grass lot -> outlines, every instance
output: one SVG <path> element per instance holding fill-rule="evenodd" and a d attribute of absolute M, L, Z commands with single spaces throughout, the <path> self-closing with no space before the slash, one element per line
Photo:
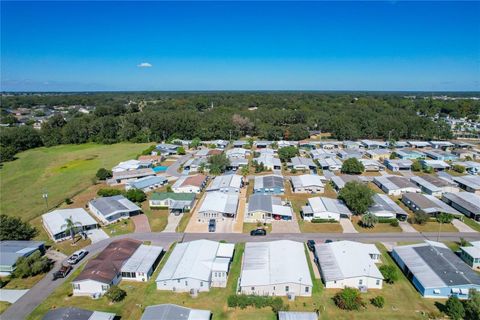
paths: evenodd
<path fill-rule="evenodd" d="M 190 212 L 186 212 L 182 214 L 182 217 L 176 229 L 176 232 L 182 233 L 186 231 L 185 230 L 192 216 L 193 212 L 193 210 L 188 211 Z"/>
<path fill-rule="evenodd" d="M 136 144 L 126 143 L 110 145 L 101 145 L 89 143 L 78 145 L 65 145 L 48 148 L 43 147 L 26 151 L 18 154 L 18 159 L 14 161 L 5 163 L 0 171 L 0 187 L 1 193 L 0 212 L 19 217 L 25 220 L 31 220 L 47 211 L 46 205 L 42 196 L 43 192 L 48 192 L 48 210 L 60 205 L 66 198 L 71 198 L 91 186 L 96 172 L 101 167 L 110 168 L 119 162 L 133 158 L 150 144 Z"/>
<path fill-rule="evenodd" d="M 272 229 L 271 224 L 263 225 L 263 224 L 259 226 L 257 223 L 248 223 L 244 222 L 243 225 L 243 231 L 241 232 L 249 234 L 251 233 L 249 232 L 258 228 L 263 228 L 268 232 L 266 233 L 270 233 Z"/>
<path fill-rule="evenodd" d="M 479 232 L 480 232 L 480 223 L 477 222 L 472 219 L 465 217 L 464 216 L 463 222 L 470 227 L 475 230 Z"/>
<path fill-rule="evenodd" d="M 168 222 L 168 209 L 163 209 L 159 210 L 155 209 L 150 209 L 149 206 L 148 201 L 145 201 L 142 206 L 142 209 L 145 215 L 147 216 L 152 232 L 159 232 L 164 230 Z"/>
<path fill-rule="evenodd" d="M 364 228 L 360 225 L 361 217 L 357 216 L 353 216 L 352 219 L 352 223 L 354 227 L 357 231 L 362 233 L 389 232 L 402 232 L 402 230 L 399 226 L 395 227 L 392 226 L 388 223 L 378 223 L 372 228 Z"/>
<path fill-rule="evenodd" d="M 372 182 L 368 182 L 368 187 L 376 193 L 384 194 L 384 192 L 376 185 Z"/>
<path fill-rule="evenodd" d="M 135 226 L 133 220 L 128 218 L 129 219 L 123 219 L 118 221 L 102 227 L 105 232 L 110 236 L 116 236 L 134 232 L 135 228 Z"/>
<path fill-rule="evenodd" d="M 7 278 L 2 278 L 3 281 L 8 280 L 8 283 L 1 289 L 27 289 L 31 288 L 42 279 L 45 275 L 45 273 L 31 277 L 25 278 L 13 278 L 5 277 Z"/>
<path fill-rule="evenodd" d="M 415 224 L 411 224 L 417 231 L 422 232 L 458 232 L 458 229 L 453 226 L 453 224 L 443 224 L 440 230 L 440 224 L 436 221 L 432 220 L 430 221 L 429 221 L 423 225 Z"/>
<path fill-rule="evenodd" d="M 0 314 L 2 314 L 11 304 L 8 302 L 0 301 Z"/>

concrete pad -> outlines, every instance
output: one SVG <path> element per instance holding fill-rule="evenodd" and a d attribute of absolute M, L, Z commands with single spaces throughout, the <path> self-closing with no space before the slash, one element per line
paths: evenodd
<path fill-rule="evenodd" d="M 0 301 L 5 301 L 13 304 L 14 303 L 19 299 L 26 293 L 28 292 L 28 289 L 24 290 L 8 289 L 0 289 Z"/>
<path fill-rule="evenodd" d="M 414 233 L 418 233 L 418 231 L 409 223 L 405 221 L 399 221 L 399 225 L 403 232 Z"/>
<path fill-rule="evenodd" d="M 109 238 L 109 237 L 105 231 L 101 229 L 91 229 L 93 230 L 88 230 L 87 233 L 88 237 L 90 238 L 92 243 L 96 243 Z"/>
<path fill-rule="evenodd" d="M 453 225 L 457 228 L 459 232 L 478 232 L 467 225 L 463 222 L 457 219 L 453 219 L 452 222 Z"/>
<path fill-rule="evenodd" d="M 164 232 L 176 232 L 176 229 L 181 220 L 183 216 L 183 214 L 175 215 L 170 213 L 168 216 L 167 225 L 163 231 Z"/>
<path fill-rule="evenodd" d="M 151 228 L 149 224 L 148 217 L 144 214 L 139 214 L 131 217 L 135 225 L 135 232 L 139 233 L 150 232 L 151 232 Z"/>
<path fill-rule="evenodd" d="M 358 233 L 358 231 L 354 228 L 353 224 L 350 219 L 344 218 L 340 218 L 340 223 L 343 229 L 343 233 Z"/>

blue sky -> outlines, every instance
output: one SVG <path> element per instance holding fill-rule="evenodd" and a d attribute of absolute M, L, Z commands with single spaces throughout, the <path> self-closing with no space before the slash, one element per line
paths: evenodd
<path fill-rule="evenodd" d="M 480 91 L 480 2 L 219 2 L 41 2 L 1 1 L 1 90 L 30 91 L 137 90 L 413 90 L 430 91 L 455 90 Z M 152 67 L 139 67 L 144 62 Z"/>

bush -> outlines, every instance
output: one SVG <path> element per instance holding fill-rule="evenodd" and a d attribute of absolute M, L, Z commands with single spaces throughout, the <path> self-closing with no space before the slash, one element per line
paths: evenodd
<path fill-rule="evenodd" d="M 104 168 L 99 168 L 96 174 L 96 177 L 100 180 L 107 180 L 107 179 L 112 177 L 113 175 L 111 170 L 108 170 Z"/>
<path fill-rule="evenodd" d="M 397 269 L 394 265 L 383 265 L 379 267 L 379 269 L 382 274 L 384 278 L 384 281 L 388 283 L 388 284 L 392 284 L 396 282 L 397 281 L 399 277 Z"/>
<path fill-rule="evenodd" d="M 390 224 L 392 227 L 398 227 L 399 225 L 399 221 L 396 219 L 395 219 L 391 221 Z"/>
<path fill-rule="evenodd" d="M 73 203 L 73 202 L 70 198 L 66 198 L 65 201 L 66 204 L 69 205 Z"/>
<path fill-rule="evenodd" d="M 116 285 L 112 285 L 106 293 L 105 296 L 112 302 L 118 302 L 123 300 L 126 296 L 127 295 L 126 292 L 117 286 Z"/>
<path fill-rule="evenodd" d="M 423 225 L 430 219 L 430 215 L 421 211 L 418 211 L 414 213 L 414 215 L 413 222 L 417 224 Z"/>
<path fill-rule="evenodd" d="M 342 173 L 351 174 L 361 174 L 365 170 L 364 166 L 358 159 L 354 158 L 350 158 L 346 160 L 345 160 L 342 165 L 341 170 Z"/>
<path fill-rule="evenodd" d="M 413 171 L 418 172 L 422 170 L 422 166 L 419 160 L 414 160 L 412 164 L 411 169 Z"/>
<path fill-rule="evenodd" d="M 125 197 L 131 201 L 134 202 L 140 203 L 146 200 L 146 195 L 144 191 L 137 189 L 130 189 L 125 193 Z"/>
<path fill-rule="evenodd" d="M 456 164 L 452 166 L 453 170 L 459 173 L 464 173 L 465 171 L 465 167 L 461 165 Z"/>
<path fill-rule="evenodd" d="M 334 223 L 338 222 L 337 220 L 333 219 L 325 219 L 315 218 L 310 221 L 313 223 Z"/>
<path fill-rule="evenodd" d="M 7 240 L 29 240 L 33 238 L 38 234 L 38 230 L 27 222 L 23 222 L 20 218 L 8 216 L 4 214 L 0 214 L 0 241 Z"/>
<path fill-rule="evenodd" d="M 378 308 L 383 308 L 385 303 L 385 300 L 383 296 L 376 296 L 370 300 L 371 304 Z"/>
<path fill-rule="evenodd" d="M 185 155 L 186 153 L 185 149 L 183 148 L 185 147 L 181 147 L 181 146 L 177 148 L 177 153 L 180 155 Z"/>
<path fill-rule="evenodd" d="M 450 296 L 446 302 L 445 305 L 445 313 L 453 320 L 459 320 L 464 319 L 465 315 L 465 310 L 463 305 L 461 301 L 455 296 Z"/>
<path fill-rule="evenodd" d="M 437 222 L 444 224 L 446 224 L 451 223 L 454 217 L 453 215 L 446 213 L 439 213 L 436 217 Z"/>
<path fill-rule="evenodd" d="M 258 309 L 267 307 L 271 307 L 273 312 L 277 312 L 284 309 L 284 305 L 282 299 L 278 297 L 275 298 L 267 296 L 263 296 L 249 295 L 239 294 L 241 295 L 230 295 L 227 299 L 227 303 L 228 307 L 233 308 L 237 308 L 244 309 L 250 306 L 252 306 Z"/>
<path fill-rule="evenodd" d="M 25 278 L 48 272 L 52 268 L 53 264 L 51 260 L 46 257 L 41 255 L 42 254 L 38 251 L 27 257 L 21 257 L 17 260 L 16 265 L 16 270 L 12 273 L 12 277 L 19 278 Z"/>
<path fill-rule="evenodd" d="M 366 213 L 368 214 L 364 214 L 361 219 L 361 226 L 365 228 L 373 228 L 378 221 L 378 219 L 375 215 L 371 213 Z"/>
<path fill-rule="evenodd" d="M 122 193 L 122 191 L 118 189 L 108 188 L 98 189 L 97 195 L 103 197 L 109 197 L 119 195 L 123 194 Z"/>
<path fill-rule="evenodd" d="M 358 289 L 352 288 L 347 287 L 336 294 L 333 298 L 334 302 L 340 309 L 347 310 L 358 310 L 364 306 L 360 293 Z"/>

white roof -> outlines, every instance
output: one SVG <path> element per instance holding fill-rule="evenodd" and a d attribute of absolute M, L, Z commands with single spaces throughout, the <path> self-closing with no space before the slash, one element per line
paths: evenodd
<path fill-rule="evenodd" d="M 163 249 L 162 247 L 149 245 L 140 245 L 134 253 L 125 263 L 121 268 L 121 272 L 141 272 L 146 274 L 150 269 L 153 265 L 160 254 L 162 253 Z"/>
<path fill-rule="evenodd" d="M 369 254 L 381 255 L 379 251 L 374 244 L 366 244 L 350 241 L 336 241 L 329 243 L 317 244 L 315 247 L 321 270 L 325 281 L 332 281 L 365 276 L 380 279 L 384 278 L 376 266 L 374 261 Z"/>
<path fill-rule="evenodd" d="M 215 177 L 207 189 L 207 191 L 221 190 L 224 189 L 233 188 L 240 189 L 242 181 L 242 176 L 235 174 L 225 174 L 227 175 L 222 175 Z"/>
<path fill-rule="evenodd" d="M 450 165 L 444 161 L 442 160 L 421 160 L 421 162 L 427 166 L 434 168 L 446 168 L 450 167 Z"/>
<path fill-rule="evenodd" d="M 308 199 L 309 206 L 310 206 L 313 213 L 331 212 L 343 215 L 347 215 L 350 216 L 351 214 L 350 210 L 346 206 L 341 200 L 324 197 L 313 197 Z"/>
<path fill-rule="evenodd" d="M 289 240 L 278 240 L 280 241 L 260 242 L 246 242 L 240 280 L 240 286 L 264 286 L 289 283 L 298 283 L 303 285 L 312 286 L 312 282 L 305 254 L 304 244 L 302 243 Z"/>
<path fill-rule="evenodd" d="M 140 167 L 147 166 L 151 166 L 151 161 L 130 160 L 126 161 L 122 162 L 121 162 L 116 166 L 112 168 L 113 173 L 114 172 L 119 172 L 133 170 L 139 169 Z"/>
<path fill-rule="evenodd" d="M 58 209 L 48 213 L 42 215 L 42 219 L 46 227 L 53 236 L 66 230 L 61 227 L 65 224 L 65 220 L 71 218 L 75 222 L 79 222 L 83 226 L 93 225 L 97 224 L 96 220 L 89 215 L 83 208 L 76 208 L 72 209 Z"/>
<path fill-rule="evenodd" d="M 321 167 L 327 167 L 338 166 L 342 166 L 342 161 L 336 158 L 326 158 L 324 159 L 319 159 L 318 161 Z"/>
<path fill-rule="evenodd" d="M 225 193 L 217 191 L 207 192 L 204 198 L 203 202 L 198 212 L 216 212 L 232 214 L 236 214 L 239 199 L 239 195 L 236 193 Z"/>
<path fill-rule="evenodd" d="M 257 163 L 263 163 L 264 165 L 265 166 L 270 167 L 277 166 L 281 166 L 281 162 L 280 159 L 276 158 L 272 155 L 268 154 L 261 154 L 260 156 L 254 159 Z"/>
<path fill-rule="evenodd" d="M 471 246 L 462 247 L 460 248 L 471 256 L 471 257 L 476 258 L 480 258 L 480 241 L 472 241 L 474 242 L 470 242 Z"/>
<path fill-rule="evenodd" d="M 305 175 L 296 176 L 292 176 L 291 179 L 292 185 L 296 188 L 302 187 L 317 186 L 323 187 L 323 183 L 321 181 L 320 176 L 316 175 L 309 174 L 305 174 Z"/>
<path fill-rule="evenodd" d="M 212 271 L 219 271 L 228 272 L 229 267 L 230 263 L 230 258 L 219 258 L 217 257 L 214 261 L 212 265 Z"/>
<path fill-rule="evenodd" d="M 219 243 L 217 254 L 217 258 L 218 257 L 232 258 L 233 257 L 235 245 L 232 243 Z"/>
<path fill-rule="evenodd" d="M 156 281 L 161 281 L 186 278 L 191 278 L 206 281 L 210 280 L 213 264 L 217 257 L 217 253 L 219 246 L 219 242 L 207 240 L 195 240 L 197 241 L 186 242 L 177 244 L 171 254 L 168 260 L 159 274 Z"/>

